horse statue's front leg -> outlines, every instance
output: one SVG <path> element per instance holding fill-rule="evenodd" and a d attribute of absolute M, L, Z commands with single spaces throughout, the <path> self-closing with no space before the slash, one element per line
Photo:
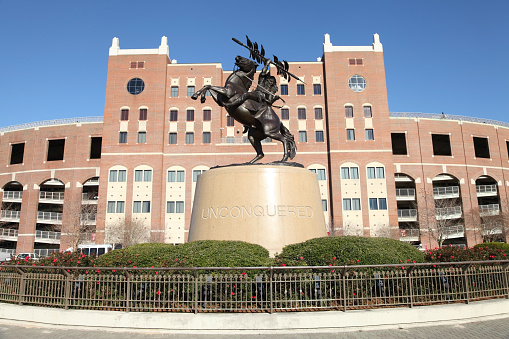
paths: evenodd
<path fill-rule="evenodd" d="M 209 90 L 210 86 L 211 85 L 206 85 L 192 95 L 191 98 L 191 99 L 196 100 L 201 94 L 205 92 L 206 94 L 206 90 Z M 203 104 L 203 101 L 202 102 Z"/>

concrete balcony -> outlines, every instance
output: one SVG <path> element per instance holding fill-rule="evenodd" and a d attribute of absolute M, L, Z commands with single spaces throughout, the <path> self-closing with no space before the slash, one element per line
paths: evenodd
<path fill-rule="evenodd" d="M 23 191 L 4 191 L 3 194 L 3 201 L 6 202 L 14 202 L 21 203 L 22 201 L 22 197 Z"/>
<path fill-rule="evenodd" d="M 35 238 L 35 242 L 43 243 L 56 244 L 60 244 L 61 232 L 45 231 L 36 230 Z"/>
<path fill-rule="evenodd" d="M 19 222 L 20 220 L 20 211 L 4 210 L 3 209 L 0 213 L 0 221 L 9 222 Z"/>
<path fill-rule="evenodd" d="M 459 186 L 449 186 L 447 187 L 437 187 L 433 188 L 434 198 L 437 199 L 459 198 Z"/>
<path fill-rule="evenodd" d="M 443 229 L 443 233 L 446 239 L 460 238 L 464 237 L 464 226 L 462 225 L 455 225 L 453 226 L 446 227 Z"/>
<path fill-rule="evenodd" d="M 396 188 L 396 193 L 397 201 L 415 201 L 415 189 L 413 188 Z"/>
<path fill-rule="evenodd" d="M 499 224 L 500 225 L 492 225 L 488 226 L 488 225 L 483 224 L 481 225 L 482 235 L 484 236 L 488 236 L 502 234 L 503 232 L 503 225 Z"/>
<path fill-rule="evenodd" d="M 44 191 L 39 193 L 39 202 L 46 203 L 59 204 L 63 204 L 64 198 L 64 192 L 44 192 Z"/>
<path fill-rule="evenodd" d="M 0 239 L 2 240 L 13 241 L 17 241 L 18 237 L 18 229 L 10 229 L 0 228 Z"/>
<path fill-rule="evenodd" d="M 489 185 L 477 185 L 476 187 L 477 197 L 497 196 L 498 193 L 497 186 L 496 184 L 493 184 Z"/>
<path fill-rule="evenodd" d="M 490 216 L 499 215 L 500 213 L 500 208 L 499 204 L 490 204 L 486 205 L 479 205 L 479 213 L 481 217 L 486 216 Z"/>
<path fill-rule="evenodd" d="M 420 231 L 419 229 L 400 229 L 400 241 L 404 241 L 408 242 L 419 241 Z"/>
<path fill-rule="evenodd" d="M 92 192 L 94 193 L 82 193 L 82 203 L 85 204 L 97 204 L 99 198 L 97 192 Z"/>
<path fill-rule="evenodd" d="M 398 221 L 402 222 L 407 221 L 417 221 L 417 210 L 415 209 L 398 209 Z"/>
<path fill-rule="evenodd" d="M 451 207 L 437 208 L 435 209 L 436 217 L 437 220 L 456 219 L 460 218 L 462 217 L 462 213 L 461 206 L 453 206 L 455 207 Z"/>
<path fill-rule="evenodd" d="M 38 223 L 51 224 L 62 224 L 62 217 L 63 213 L 57 212 L 44 212 L 38 211 L 37 220 Z"/>

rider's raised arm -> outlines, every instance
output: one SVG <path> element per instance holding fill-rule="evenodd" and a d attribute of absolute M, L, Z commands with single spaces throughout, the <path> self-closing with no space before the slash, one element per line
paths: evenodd
<path fill-rule="evenodd" d="M 265 64 L 260 74 L 261 75 L 265 76 L 266 75 L 269 73 L 269 66 L 271 62 L 271 59 L 267 58 L 265 62 Z"/>

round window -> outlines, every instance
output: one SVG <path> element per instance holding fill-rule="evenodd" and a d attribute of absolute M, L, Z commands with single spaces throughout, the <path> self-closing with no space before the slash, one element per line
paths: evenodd
<path fill-rule="evenodd" d="M 366 81 L 362 76 L 358 75 L 354 75 L 349 79 L 348 84 L 350 88 L 351 89 L 355 92 L 362 92 L 366 87 Z"/>
<path fill-rule="evenodd" d="M 136 95 L 140 93 L 144 90 L 144 87 L 145 85 L 143 80 L 139 78 L 132 78 L 127 84 L 127 91 L 131 94 Z"/>

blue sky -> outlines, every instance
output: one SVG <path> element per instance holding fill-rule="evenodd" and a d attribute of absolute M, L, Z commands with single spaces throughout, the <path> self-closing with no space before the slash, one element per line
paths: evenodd
<path fill-rule="evenodd" d="M 163 35 L 168 37 L 171 58 L 183 63 L 222 62 L 224 69 L 232 69 L 234 56 L 246 52 L 230 40 L 235 36 L 243 41 L 246 34 L 253 40 L 263 44 L 268 53 L 290 61 L 312 61 L 321 56 L 324 33 L 330 33 L 332 45 L 371 45 L 373 33 L 379 33 L 384 50 L 390 112 L 415 112 L 455 114 L 509 121 L 509 106 L 506 102 L 509 92 L 509 0 L 495 0 L 487 2 L 465 0 L 419 1 L 366 0 L 362 1 L 275 1 L 265 6 L 260 2 L 222 1 L 151 1 L 112 0 L 68 1 L 54 1 L 0 0 L 0 61 L 3 79 L 0 83 L 1 127 L 42 120 L 103 115 L 108 52 L 113 37 L 120 38 L 120 48 L 157 48 Z"/>

